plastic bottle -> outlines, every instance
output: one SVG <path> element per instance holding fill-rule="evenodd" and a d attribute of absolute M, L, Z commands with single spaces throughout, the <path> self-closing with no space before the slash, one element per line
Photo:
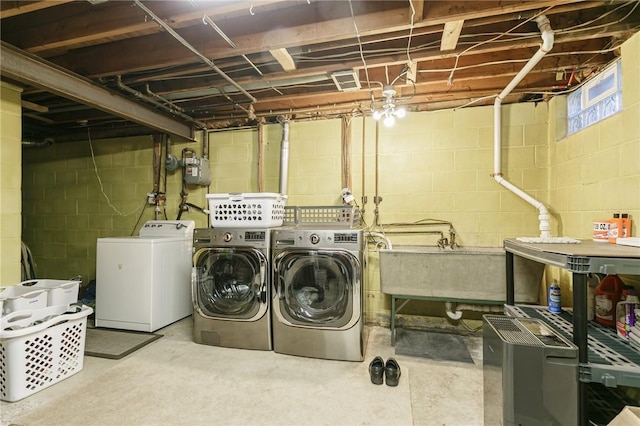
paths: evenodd
<path fill-rule="evenodd" d="M 608 243 L 616 244 L 618 237 L 622 237 L 623 224 L 623 220 L 620 216 L 620 213 L 613 213 L 613 219 L 609 220 L 610 224 L 608 234 Z"/>
<path fill-rule="evenodd" d="M 623 230 L 622 237 L 624 238 L 628 238 L 632 236 L 631 229 L 632 231 L 631 220 L 628 213 L 623 213 L 621 214 L 622 220 L 622 224 Z"/>
<path fill-rule="evenodd" d="M 616 306 L 622 295 L 622 291 L 624 284 L 620 278 L 614 274 L 609 274 L 599 283 L 595 290 L 595 320 L 599 323 L 608 326 L 615 327 L 616 323 Z"/>
<path fill-rule="evenodd" d="M 548 310 L 553 313 L 561 313 L 561 289 L 558 284 L 558 281 L 554 279 L 548 290 Z"/>

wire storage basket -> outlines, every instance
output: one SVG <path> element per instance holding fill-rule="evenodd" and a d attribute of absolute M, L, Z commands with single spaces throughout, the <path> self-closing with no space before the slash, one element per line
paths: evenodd
<path fill-rule="evenodd" d="M 282 225 L 286 200 L 286 196 L 275 193 L 226 193 L 224 194 L 205 194 L 209 204 L 211 226 L 223 228 L 236 227 L 277 227 Z"/>
<path fill-rule="evenodd" d="M 1 318 L 0 323 L 0 399 L 9 402 L 15 402 L 53 385 L 79 372 L 83 368 L 87 318 L 93 311 L 89 306 L 56 306 L 33 310 L 13 312 Z"/>
<path fill-rule="evenodd" d="M 328 226 L 346 228 L 357 228 L 362 225 L 360 211 L 357 207 L 351 206 L 286 206 L 285 211 L 283 225 L 307 227 L 314 226 Z"/>

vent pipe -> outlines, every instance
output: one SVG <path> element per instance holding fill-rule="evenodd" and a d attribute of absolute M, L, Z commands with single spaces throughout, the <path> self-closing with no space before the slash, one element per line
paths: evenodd
<path fill-rule="evenodd" d="M 494 104 L 494 169 L 493 176 L 496 181 L 515 194 L 539 210 L 539 220 L 540 238 L 545 239 L 550 239 L 550 216 L 547 208 L 543 203 L 535 199 L 505 179 L 502 174 L 501 167 L 501 106 L 502 102 L 506 97 L 550 50 L 553 46 L 554 40 L 554 35 L 548 19 L 545 15 L 541 15 L 535 19 L 541 32 L 543 43 L 539 49 L 525 65 L 522 69 L 496 98 Z"/>
<path fill-rule="evenodd" d="M 281 148 L 280 167 L 280 174 L 279 178 L 280 184 L 279 193 L 283 195 L 287 195 L 288 187 L 288 173 L 289 151 L 289 121 L 285 118 L 279 115 L 278 120 L 281 124 L 283 129 L 282 136 Z"/>

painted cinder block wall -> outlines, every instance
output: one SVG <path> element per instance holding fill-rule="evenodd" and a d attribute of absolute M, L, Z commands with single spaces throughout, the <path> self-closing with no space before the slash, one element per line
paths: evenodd
<path fill-rule="evenodd" d="M 352 117 L 348 126 L 351 138 L 351 190 L 364 211 L 367 225 L 375 224 L 373 197 L 376 193 L 376 162 L 377 166 L 377 194 L 383 199 L 378 207 L 380 223 L 410 222 L 430 217 L 450 221 L 456 226 L 458 244 L 469 246 L 501 246 L 504 238 L 538 234 L 537 211 L 495 182 L 490 175 L 493 170 L 493 107 L 475 107 L 457 110 L 413 113 L 398 121 L 392 130 L 379 126 L 376 140 L 376 123 L 370 118 Z M 88 142 L 58 144 L 46 150 L 23 150 L 23 237 L 33 250 L 42 277 L 65 278 L 81 274 L 85 281 L 95 278 L 95 244 L 98 237 L 136 234 L 141 223 L 154 217 L 153 207 L 145 207 L 137 227 L 136 223 L 147 192 L 151 192 L 153 144 L 150 136 L 93 142 L 93 156 Z M 626 132 L 609 132 L 607 120 L 586 130 L 607 138 L 606 146 L 585 143 L 576 148 L 587 155 L 571 158 L 572 166 L 586 173 L 593 157 L 616 146 L 629 154 L 618 157 L 630 170 L 620 175 L 620 166 L 599 168 L 599 180 L 614 180 L 622 185 L 593 185 L 590 197 L 580 200 L 581 176 L 574 182 L 576 194 L 570 207 L 566 203 L 565 181 L 559 178 L 567 166 L 561 145 L 578 144 L 581 135 L 556 141 L 557 103 L 507 105 L 503 107 L 503 172 L 506 178 L 552 208 L 553 234 L 590 238 L 592 214 L 600 217 L 619 207 L 607 204 L 611 192 L 622 191 L 621 200 L 631 191 L 640 174 L 633 169 L 633 156 L 638 154 L 638 138 L 629 138 Z M 289 205 L 335 205 L 340 203 L 342 164 L 341 120 L 337 119 L 291 122 L 288 191 Z M 212 182 L 208 192 L 256 192 L 258 188 L 258 138 L 256 130 L 212 132 L 208 135 Z M 623 45 L 623 75 L 625 110 L 615 119 L 629 127 L 638 126 L 637 81 L 626 74 L 637 72 L 638 52 L 639 35 Z M 264 192 L 277 192 L 282 128 L 278 123 L 264 126 Z M 388 311 L 388 298 L 380 293 L 376 253 L 370 256 L 367 316 L 369 320 Z M 163 167 L 162 174 L 167 176 L 167 212 L 170 219 L 176 218 L 181 183 L 179 171 L 166 173 Z M 207 188 L 189 187 L 189 202 L 204 206 Z M 182 148 L 189 147 L 202 154 L 201 143 L 184 144 L 172 143 L 171 153 L 179 157 Z M 182 218 L 196 220 L 197 226 L 207 226 L 207 217 L 191 210 Z M 581 225 L 567 229 L 567 224 L 584 211 L 591 212 Z M 130 216 L 122 217 L 107 204 L 104 194 L 109 196 L 113 205 Z M 640 216 L 637 204 L 626 209 L 636 218 Z M 593 198 L 603 200 L 599 208 L 591 203 Z M 96 177 L 96 168 L 102 180 L 102 189 Z M 367 195 L 368 203 L 362 203 L 362 195 Z"/>
<path fill-rule="evenodd" d="M 595 125 L 586 128 L 570 136 L 565 136 L 566 122 L 566 96 L 556 97 L 549 102 L 549 125 L 548 129 L 549 151 L 549 204 L 557 223 L 556 228 L 560 234 L 582 238 L 590 238 L 593 220 L 610 219 L 614 212 L 628 212 L 632 218 L 632 234 L 639 237 L 640 205 L 640 32 L 622 44 L 621 50 L 622 72 L 622 98 L 623 110 Z M 564 271 L 548 268 L 547 285 L 553 277 L 561 281 L 563 304 L 571 304 L 572 298 L 571 276 Z M 640 290 L 640 276 L 624 276 L 624 281 Z"/>
<path fill-rule="evenodd" d="M 7 286 L 20 282 L 21 278 L 21 203 L 21 160 L 22 156 L 21 141 L 21 89 L 13 85 L 0 81 L 0 286 Z"/>

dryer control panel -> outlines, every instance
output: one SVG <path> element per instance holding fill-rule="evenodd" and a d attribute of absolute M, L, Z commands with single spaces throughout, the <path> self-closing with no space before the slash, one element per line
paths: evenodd
<path fill-rule="evenodd" d="M 180 237 L 191 240 L 195 226 L 195 222 L 191 220 L 150 220 L 145 223 L 140 230 L 139 235 L 140 237 L 149 238 L 172 237 Z"/>

